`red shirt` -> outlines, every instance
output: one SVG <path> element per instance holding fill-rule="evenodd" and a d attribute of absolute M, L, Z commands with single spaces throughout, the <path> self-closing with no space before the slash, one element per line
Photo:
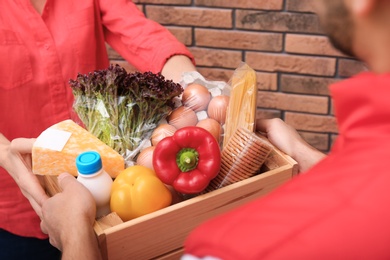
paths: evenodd
<path fill-rule="evenodd" d="M 365 73 L 354 78 L 338 83 L 330 88 L 334 99 L 340 134 L 329 156 L 304 174 L 297 177 L 268 195 L 226 214 L 215 218 L 198 227 L 189 237 L 185 244 L 185 252 L 199 257 L 210 255 L 226 260 L 233 259 L 377 259 L 390 259 L 390 171 L 389 167 L 390 151 L 390 75 L 377 75 Z"/>
<path fill-rule="evenodd" d="M 73 97 L 68 81 L 75 78 L 78 73 L 86 73 L 94 70 L 107 68 L 109 64 L 105 40 L 128 61 L 141 71 L 159 72 L 168 58 L 176 54 L 183 54 L 193 58 L 184 45 L 178 42 L 165 28 L 150 20 L 145 20 L 144 16 L 131 1 L 123 0 L 72 0 L 60 1 L 48 0 L 42 14 L 38 14 L 29 1 L 23 0 L 0 0 L 0 117 L 0 131 L 10 140 L 17 137 L 37 137 L 44 129 L 57 122 L 71 117 Z M 9 174 L 0 167 L 0 227 L 21 236 L 45 237 L 39 226 L 40 221 Z"/>

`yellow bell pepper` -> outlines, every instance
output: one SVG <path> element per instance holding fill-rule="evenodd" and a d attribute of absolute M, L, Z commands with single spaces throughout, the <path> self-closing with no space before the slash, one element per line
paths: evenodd
<path fill-rule="evenodd" d="M 110 206 L 112 212 L 116 212 L 123 221 L 127 221 L 138 217 L 161 209 L 170 205 L 172 201 L 172 195 L 168 188 L 164 184 L 157 176 L 155 172 L 151 169 L 140 165 L 134 165 L 136 166 L 131 166 L 120 172 L 112 184 Z"/>

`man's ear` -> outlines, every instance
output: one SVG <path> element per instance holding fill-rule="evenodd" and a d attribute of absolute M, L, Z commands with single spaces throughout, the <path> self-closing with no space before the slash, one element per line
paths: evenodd
<path fill-rule="evenodd" d="M 350 9 L 353 14 L 357 16 L 366 16 L 370 14 L 374 9 L 380 0 L 347 0 L 350 7 Z"/>

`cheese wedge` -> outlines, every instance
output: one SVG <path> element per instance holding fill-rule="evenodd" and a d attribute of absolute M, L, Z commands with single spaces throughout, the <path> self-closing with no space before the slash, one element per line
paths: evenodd
<path fill-rule="evenodd" d="M 77 177 L 77 170 L 75 162 L 77 156 L 83 152 L 93 150 L 99 153 L 102 159 L 103 168 L 111 177 L 115 178 L 125 167 L 124 158 L 118 153 L 89 132 L 71 120 L 65 120 L 50 127 L 41 133 L 34 144 L 32 151 L 32 170 L 34 174 L 41 175 L 58 175 L 64 172 L 67 172 Z"/>

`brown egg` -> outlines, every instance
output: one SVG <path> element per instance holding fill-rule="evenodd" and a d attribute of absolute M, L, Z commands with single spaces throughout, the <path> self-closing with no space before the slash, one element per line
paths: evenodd
<path fill-rule="evenodd" d="M 200 127 L 205 129 L 213 135 L 218 142 L 220 141 L 221 136 L 223 132 L 222 132 L 223 130 L 221 124 L 215 120 L 211 118 L 207 118 L 198 122 L 196 126 Z"/>
<path fill-rule="evenodd" d="M 185 106 L 181 106 L 176 109 L 169 115 L 167 119 L 169 124 L 173 126 L 177 129 L 188 126 L 194 126 L 198 123 L 198 119 L 195 112 L 190 108 Z"/>
<path fill-rule="evenodd" d="M 209 103 L 209 105 L 207 111 L 209 117 L 214 119 L 223 125 L 225 123 L 226 117 L 227 109 L 229 102 L 229 96 L 223 95 L 219 95 L 221 96 L 217 96 L 213 97 Z"/>
<path fill-rule="evenodd" d="M 211 98 L 211 95 L 207 88 L 204 86 L 196 83 L 192 83 L 187 86 L 184 90 L 182 97 L 182 101 L 184 105 L 185 106 L 189 107 L 196 112 L 203 110 L 206 110 Z"/>
<path fill-rule="evenodd" d="M 160 140 L 161 141 L 164 138 L 168 136 L 172 136 L 175 133 L 176 129 L 173 125 L 165 123 L 163 124 L 161 124 L 155 129 L 154 130 L 151 137 L 151 142 L 153 146 L 156 146 Z"/>

